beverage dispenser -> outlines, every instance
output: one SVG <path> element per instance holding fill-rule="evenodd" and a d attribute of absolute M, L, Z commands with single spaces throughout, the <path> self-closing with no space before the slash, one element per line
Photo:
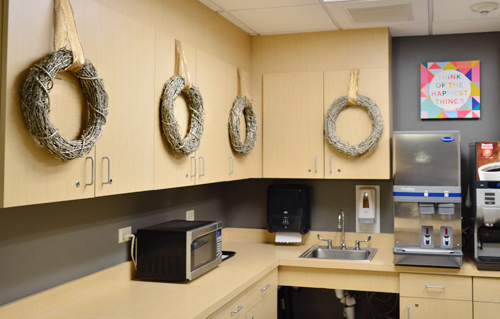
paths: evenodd
<path fill-rule="evenodd" d="M 483 270 L 500 270 L 500 142 L 475 142 L 469 144 L 469 167 L 471 207 L 471 211 L 474 218 L 474 257 L 478 269 Z"/>
<path fill-rule="evenodd" d="M 394 202 L 394 256 L 395 264 L 406 265 L 449 267 L 461 267 L 463 258 L 461 246 L 461 197 L 460 174 L 460 131 L 446 131 L 408 132 L 400 131 L 393 134 L 393 156 L 394 184 L 393 188 Z"/>

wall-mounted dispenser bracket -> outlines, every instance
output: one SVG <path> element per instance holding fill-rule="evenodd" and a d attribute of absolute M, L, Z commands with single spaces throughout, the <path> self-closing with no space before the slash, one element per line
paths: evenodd
<path fill-rule="evenodd" d="M 356 185 L 356 232 L 376 233 L 380 233 L 380 185 Z"/>

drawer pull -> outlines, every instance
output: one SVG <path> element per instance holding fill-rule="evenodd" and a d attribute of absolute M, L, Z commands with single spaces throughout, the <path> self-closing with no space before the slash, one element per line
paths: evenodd
<path fill-rule="evenodd" d="M 407 319 L 410 319 L 410 305 L 407 305 Z"/>
<path fill-rule="evenodd" d="M 261 292 L 267 290 L 270 286 L 270 284 L 266 284 L 264 288 L 260 288 Z"/>
<path fill-rule="evenodd" d="M 244 307 L 242 306 L 238 306 L 238 310 L 234 311 L 231 311 L 231 313 L 237 313 L 241 311 Z"/>
<path fill-rule="evenodd" d="M 445 286 L 434 286 L 426 285 L 426 288 L 439 289 L 445 289 Z"/>

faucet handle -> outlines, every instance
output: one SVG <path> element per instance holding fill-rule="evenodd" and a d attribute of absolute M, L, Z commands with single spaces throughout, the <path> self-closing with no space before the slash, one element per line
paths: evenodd
<path fill-rule="evenodd" d="M 369 235 L 367 239 L 368 240 L 362 241 L 356 240 L 355 243 L 355 250 L 360 250 L 360 243 L 368 242 L 371 241 L 371 236 Z"/>
<path fill-rule="evenodd" d="M 327 241 L 328 243 L 328 248 L 331 249 L 333 248 L 332 243 L 332 239 L 322 239 L 319 233 L 317 236 L 317 238 L 321 241 Z"/>

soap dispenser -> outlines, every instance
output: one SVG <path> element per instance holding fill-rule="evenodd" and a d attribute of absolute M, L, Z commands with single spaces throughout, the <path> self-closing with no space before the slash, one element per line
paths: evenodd
<path fill-rule="evenodd" d="M 357 214 L 358 222 L 362 224 L 371 224 L 375 223 L 376 219 L 375 208 L 375 192 L 373 188 L 359 188 L 358 193 Z"/>
<path fill-rule="evenodd" d="M 359 232 L 376 233 L 380 233 L 380 215 L 379 192 L 380 189 L 378 185 L 374 185 L 370 186 L 356 186 L 356 231 Z"/>

